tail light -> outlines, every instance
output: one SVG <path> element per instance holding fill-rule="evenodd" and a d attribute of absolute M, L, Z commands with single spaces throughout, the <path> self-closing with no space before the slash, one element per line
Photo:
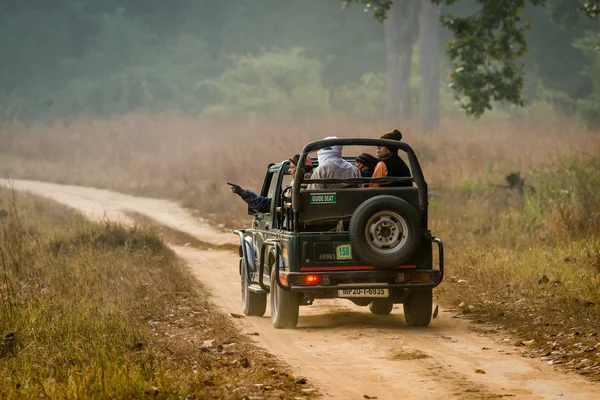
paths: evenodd
<path fill-rule="evenodd" d="M 311 274 L 307 275 L 301 276 L 297 278 L 299 282 L 297 283 L 302 283 L 303 281 L 305 285 L 319 285 L 321 284 L 326 285 L 330 284 L 330 280 L 329 275 L 315 274 Z"/>
<path fill-rule="evenodd" d="M 428 272 L 404 272 L 402 273 L 398 273 L 396 280 L 401 283 L 404 282 L 429 282 L 431 278 L 431 274 Z"/>
<path fill-rule="evenodd" d="M 320 283 L 321 281 L 322 280 L 320 275 L 307 275 L 303 278 L 305 279 L 305 284 L 310 285 L 315 285 Z"/>

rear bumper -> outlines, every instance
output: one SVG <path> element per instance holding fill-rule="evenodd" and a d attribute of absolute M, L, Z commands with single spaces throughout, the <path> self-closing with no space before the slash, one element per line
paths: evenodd
<path fill-rule="evenodd" d="M 264 273 L 266 248 L 271 245 L 275 251 L 275 264 L 273 269 L 277 286 L 283 290 L 319 292 L 326 292 L 338 289 L 396 289 L 433 288 L 440 284 L 444 276 L 444 253 L 442 241 L 438 238 L 432 236 L 432 241 L 438 245 L 439 255 L 439 269 L 411 269 L 409 273 L 397 269 L 389 270 L 345 271 L 324 271 L 317 273 L 286 272 L 281 271 L 281 241 L 276 239 L 266 239 L 261 246 L 258 275 L 258 282 L 260 289 L 266 293 L 270 293 L 271 288 L 265 285 L 263 281 Z M 241 242 L 243 262 L 249 286 L 255 283 L 250 280 L 250 275 L 248 257 L 244 243 L 244 237 L 245 231 L 236 229 L 235 233 L 239 235 Z M 299 278 L 308 275 L 329 276 L 329 284 L 312 284 L 308 285 L 297 284 Z M 425 274 L 429 274 L 428 279 L 409 281 L 399 279 L 399 274 Z M 285 282 L 281 282 L 283 275 Z"/>
<path fill-rule="evenodd" d="M 438 254 L 439 270 L 427 269 L 412 269 L 409 271 L 401 271 L 397 269 L 389 270 L 347 271 L 323 271 L 317 274 L 313 273 L 288 273 L 285 277 L 285 284 L 281 279 L 281 273 L 278 264 L 275 269 L 276 281 L 280 289 L 303 292 L 326 292 L 337 289 L 404 289 L 433 288 L 437 286 L 442 282 L 444 275 L 444 251 L 442 241 L 438 238 L 432 236 L 432 241 L 438 245 Z M 328 276 L 329 284 L 317 285 L 296 284 L 306 275 Z M 428 280 L 413 280 L 399 279 L 401 273 L 402 275 L 413 274 L 417 275 L 424 274 L 429 274 Z M 344 286 L 340 286 L 343 282 Z"/>

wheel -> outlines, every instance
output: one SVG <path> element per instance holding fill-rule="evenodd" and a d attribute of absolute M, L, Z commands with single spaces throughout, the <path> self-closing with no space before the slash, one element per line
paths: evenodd
<path fill-rule="evenodd" d="M 243 259 L 240 259 L 241 281 L 241 287 L 242 303 L 243 313 L 248 316 L 256 316 L 261 317 L 265 314 L 267 301 L 267 297 L 266 293 L 257 293 L 250 291 L 248 287 L 249 285 L 246 276 L 246 270 L 243 264 Z"/>
<path fill-rule="evenodd" d="M 384 268 L 394 268 L 408 261 L 419 247 L 422 235 L 419 217 L 416 210 L 406 201 L 395 196 L 384 195 L 371 198 L 360 205 L 356 210 L 351 219 L 349 228 L 350 240 L 353 249 L 360 259 L 377 267 Z"/>
<path fill-rule="evenodd" d="M 358 306 L 360 306 L 362 307 L 370 305 L 370 304 L 372 300 L 369 298 L 350 298 L 352 299 L 348 299 Z"/>
<path fill-rule="evenodd" d="M 431 320 L 432 314 L 432 306 L 433 302 L 432 289 L 427 289 L 414 290 L 405 301 L 403 305 L 404 309 L 405 321 L 409 326 L 422 327 L 428 326 Z"/>
<path fill-rule="evenodd" d="M 278 285 L 275 278 L 275 273 L 271 270 L 270 285 L 270 294 L 271 316 L 273 326 L 278 329 L 288 329 L 295 328 L 298 322 L 300 297 L 298 293 L 281 289 Z"/>
<path fill-rule="evenodd" d="M 393 308 L 393 301 L 389 299 L 374 299 L 369 306 L 369 310 L 370 310 L 372 314 L 381 315 L 385 315 L 390 314 Z"/>

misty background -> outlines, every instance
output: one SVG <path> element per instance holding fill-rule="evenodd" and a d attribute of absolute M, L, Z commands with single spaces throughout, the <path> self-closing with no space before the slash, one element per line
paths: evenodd
<path fill-rule="evenodd" d="M 135 111 L 158 113 L 171 112 L 204 117 L 228 119 L 256 115 L 282 115 L 300 117 L 318 117 L 342 114 L 368 120 L 387 118 L 420 119 L 422 124 L 436 125 L 440 115 L 461 115 L 448 86 L 449 63 L 442 46 L 450 37 L 438 21 L 440 9 L 423 0 L 420 8 L 399 24 L 405 30 L 390 47 L 389 29 L 377 21 L 358 4 L 343 8 L 339 0 L 0 0 L 0 46 L 2 57 L 0 64 L 0 124 L 42 122 L 84 115 L 111 117 Z M 534 25 L 527 35 L 530 52 L 522 60 L 526 76 L 524 95 L 537 111 L 560 113 L 579 120 L 590 127 L 600 127 L 600 36 L 597 22 L 565 11 L 565 3 L 578 3 L 563 0 L 551 2 L 546 8 L 527 5 L 523 18 Z M 390 67 L 386 56 L 392 53 L 403 55 L 394 83 L 386 73 Z M 529 110 L 498 104 L 494 111 L 510 118 L 526 115 Z M 473 2 L 465 0 L 450 9 L 456 15 L 468 15 L 478 11 Z"/>

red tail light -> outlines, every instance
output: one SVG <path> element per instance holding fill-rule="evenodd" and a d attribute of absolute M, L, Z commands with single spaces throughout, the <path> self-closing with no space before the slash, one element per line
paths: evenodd
<path fill-rule="evenodd" d="M 423 272 L 425 273 L 405 273 L 404 276 L 404 280 L 406 281 L 421 282 L 428 282 L 430 279 L 430 273 L 429 273 Z"/>
<path fill-rule="evenodd" d="M 321 279 L 322 280 L 320 275 L 305 275 L 304 280 L 305 278 L 305 284 L 310 285 L 315 285 L 321 283 Z"/>

